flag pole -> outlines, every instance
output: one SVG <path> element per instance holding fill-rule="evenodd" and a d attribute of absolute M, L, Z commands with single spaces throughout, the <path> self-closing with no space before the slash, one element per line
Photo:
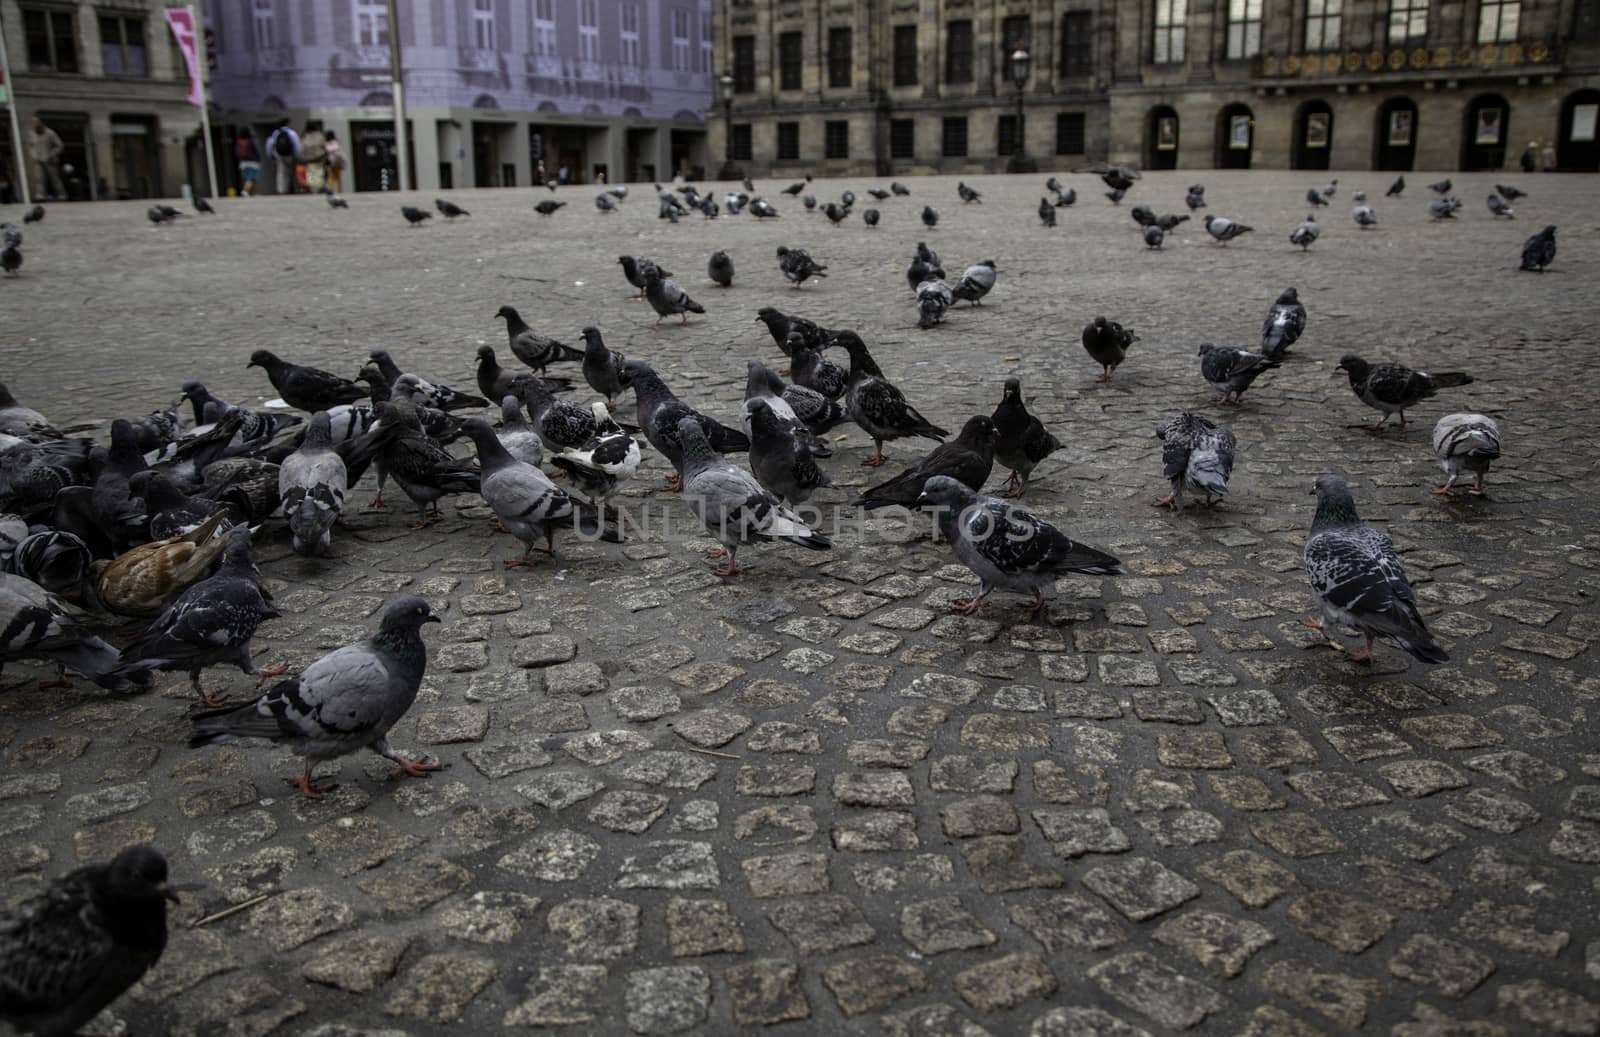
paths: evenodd
<path fill-rule="evenodd" d="M 12 179 L 23 205 L 31 204 L 28 176 L 19 121 L 15 85 L 6 51 L 4 38 L 3 19 L 0 19 L 0 69 L 4 69 L 5 83 L 8 92 L 7 105 L 16 168 Z"/>
<path fill-rule="evenodd" d="M 188 8 L 194 35 L 195 71 L 198 87 L 206 163 L 211 197 L 216 200 L 219 195 L 206 81 L 209 71 L 200 52 L 202 33 L 200 18 L 195 6 L 191 3 Z"/>
<path fill-rule="evenodd" d="M 410 190 L 409 149 L 406 109 L 403 90 L 400 26 L 397 15 L 397 0 L 387 0 L 386 11 L 390 41 L 390 59 L 397 156 L 398 189 L 403 192 Z"/>

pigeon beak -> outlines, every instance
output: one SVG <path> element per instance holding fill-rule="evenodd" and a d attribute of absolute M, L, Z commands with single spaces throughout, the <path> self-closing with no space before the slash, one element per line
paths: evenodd
<path fill-rule="evenodd" d="M 431 614 L 424 618 L 424 622 L 443 623 L 439 615 Z"/>
<path fill-rule="evenodd" d="M 166 883 L 161 883 L 155 887 L 156 891 L 165 899 L 174 904 L 180 904 L 180 899 L 176 890 L 175 890 Z"/>

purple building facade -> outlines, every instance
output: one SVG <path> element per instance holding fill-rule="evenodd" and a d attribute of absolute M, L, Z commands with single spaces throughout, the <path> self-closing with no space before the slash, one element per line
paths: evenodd
<path fill-rule="evenodd" d="M 717 76 L 713 70 L 711 0 L 397 0 L 413 185 L 422 190 L 531 185 L 541 162 L 551 177 L 564 168 L 571 182 L 659 180 L 706 167 L 705 121 Z M 349 157 L 345 189 L 374 190 L 397 186 L 393 100 L 390 85 L 390 28 L 384 0 L 206 0 L 204 8 L 215 58 L 210 90 L 229 157 L 240 134 L 251 130 L 259 142 L 285 118 L 298 130 L 312 121 L 336 132 Z"/>

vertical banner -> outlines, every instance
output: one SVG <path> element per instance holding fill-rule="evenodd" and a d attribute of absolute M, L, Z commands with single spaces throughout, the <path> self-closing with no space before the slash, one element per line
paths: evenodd
<path fill-rule="evenodd" d="M 184 58 L 190 78 L 189 103 L 197 107 L 204 107 L 201 76 L 198 55 L 196 29 L 192 7 L 166 8 L 165 15 L 168 24 L 176 39 Z"/>

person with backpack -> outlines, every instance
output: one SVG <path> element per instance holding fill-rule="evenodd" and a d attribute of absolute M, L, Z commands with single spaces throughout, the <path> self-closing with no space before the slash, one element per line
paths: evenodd
<path fill-rule="evenodd" d="M 286 119 L 266 140 L 266 150 L 274 158 L 276 188 L 278 194 L 293 194 L 296 180 L 296 159 L 300 151 L 300 140 Z"/>
<path fill-rule="evenodd" d="M 325 131 L 325 141 L 327 172 L 327 189 L 334 193 L 343 193 L 343 171 L 346 164 L 345 152 L 334 131 L 330 129 Z"/>
<path fill-rule="evenodd" d="M 236 157 L 241 183 L 240 192 L 243 197 L 255 197 L 260 171 L 260 154 L 253 133 L 247 128 L 242 130 L 236 142 Z"/>

